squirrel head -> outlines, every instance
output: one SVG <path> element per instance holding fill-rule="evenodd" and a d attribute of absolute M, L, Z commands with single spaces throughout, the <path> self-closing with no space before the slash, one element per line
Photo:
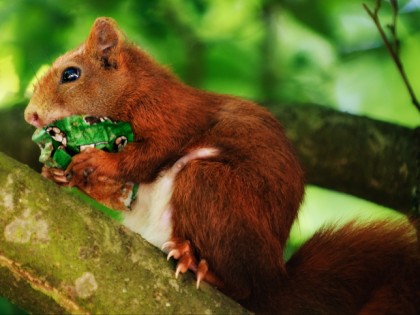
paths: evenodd
<path fill-rule="evenodd" d="M 25 111 L 25 120 L 29 123 L 38 128 L 42 127 L 55 121 L 71 115 L 85 115 L 108 116 L 120 120 L 126 120 L 122 113 L 125 108 L 122 103 L 140 93 L 147 90 L 148 78 L 153 77 L 150 72 L 154 63 L 146 54 L 132 44 L 127 43 L 125 34 L 121 31 L 115 21 L 110 18 L 98 18 L 94 23 L 86 42 L 75 49 L 66 53 L 54 62 L 49 70 L 34 86 L 34 93 Z"/>

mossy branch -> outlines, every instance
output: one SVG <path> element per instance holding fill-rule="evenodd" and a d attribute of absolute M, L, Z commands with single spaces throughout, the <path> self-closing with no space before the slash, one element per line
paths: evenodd
<path fill-rule="evenodd" d="M 144 313 L 219 314 L 245 314 L 247 311 L 205 283 L 197 291 L 194 278 L 190 274 L 186 274 L 175 280 L 174 265 L 167 262 L 162 252 L 146 242 L 138 235 L 129 231 L 84 202 L 71 192 L 43 179 L 34 171 L 0 153 L 0 247 L 0 293 L 22 308 L 32 313 L 53 314 L 140 314 Z"/>

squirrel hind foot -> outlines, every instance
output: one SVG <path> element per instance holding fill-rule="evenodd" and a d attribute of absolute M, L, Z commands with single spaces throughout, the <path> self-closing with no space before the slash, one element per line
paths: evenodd
<path fill-rule="evenodd" d="M 196 275 L 196 286 L 198 290 L 202 281 L 206 282 L 220 289 L 223 287 L 223 281 L 212 272 L 210 271 L 209 266 L 206 260 L 202 259 L 198 262 L 197 258 L 194 256 L 192 248 L 190 241 L 186 240 L 182 240 L 177 238 L 173 238 L 172 240 L 167 242 L 162 245 L 162 250 L 168 253 L 167 259 L 173 258 L 178 260 L 175 275 L 176 279 L 180 273 L 184 273 L 190 270 Z"/>

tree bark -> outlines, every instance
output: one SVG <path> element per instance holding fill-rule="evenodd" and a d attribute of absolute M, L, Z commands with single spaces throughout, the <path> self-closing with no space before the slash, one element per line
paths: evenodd
<path fill-rule="evenodd" d="M 247 314 L 246 310 L 203 282 L 199 290 L 195 289 L 195 281 L 189 272 L 175 279 L 173 262 L 167 262 L 163 253 L 143 240 L 139 235 L 131 232 L 115 222 L 81 200 L 69 190 L 62 188 L 46 180 L 29 168 L 0 153 L 0 246 L 0 294 L 31 313 L 56 314 L 66 313 L 75 314 L 89 314 L 93 313 L 114 314 L 164 313 L 201 314 Z"/>
<path fill-rule="evenodd" d="M 314 105 L 306 106 L 294 106 L 277 107 L 276 115 L 284 126 L 300 157 L 306 171 L 307 183 L 342 192 L 362 198 L 407 214 L 419 215 L 418 193 L 420 189 L 420 184 L 418 171 L 420 155 L 420 128 L 413 129 L 360 116 L 353 115 Z"/>

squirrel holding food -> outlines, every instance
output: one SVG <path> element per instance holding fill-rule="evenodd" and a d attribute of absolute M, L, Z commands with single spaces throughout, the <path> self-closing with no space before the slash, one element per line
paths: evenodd
<path fill-rule="evenodd" d="M 116 192 L 128 182 L 139 184 L 138 192 L 123 223 L 177 260 L 176 274 L 192 270 L 198 282 L 207 281 L 249 309 L 258 313 L 293 314 L 418 314 L 420 310 L 420 259 L 415 231 L 408 223 L 382 221 L 359 225 L 353 222 L 340 227 L 323 228 L 310 239 L 286 262 L 283 257 L 284 248 L 304 194 L 304 174 L 297 158 L 280 124 L 267 110 L 248 100 L 199 90 L 184 84 L 166 68 L 158 64 L 142 50 L 128 41 L 113 19 L 97 18 L 85 43 L 58 58 L 49 70 L 35 85 L 33 95 L 25 111 L 25 120 L 39 129 L 72 115 L 104 116 L 130 124 L 135 138 L 118 152 L 87 148 L 74 155 L 65 170 L 44 166 L 43 175 L 62 185 L 77 187 L 99 201 L 109 200 L 110 192 L 103 187 L 110 184 Z"/>

